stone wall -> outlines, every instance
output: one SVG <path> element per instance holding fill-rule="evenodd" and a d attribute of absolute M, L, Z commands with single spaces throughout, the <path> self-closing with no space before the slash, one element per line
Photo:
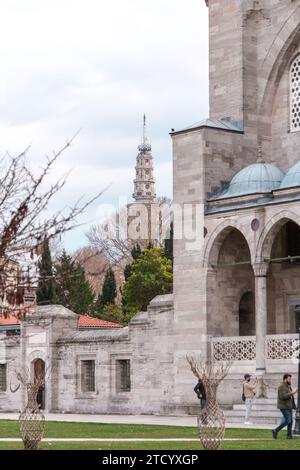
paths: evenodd
<path fill-rule="evenodd" d="M 299 50 L 300 35 L 298 28 L 300 21 L 300 6 L 298 1 L 284 0 L 209 0 L 210 47 L 210 117 L 215 118 L 229 117 L 233 120 L 244 122 L 245 136 L 245 145 L 252 147 L 253 151 L 261 143 L 266 161 L 281 162 L 283 169 L 295 160 L 294 152 L 297 138 L 289 134 L 288 104 L 289 86 L 287 71 L 292 60 Z M 285 155 L 285 161 L 281 158 Z"/>
<path fill-rule="evenodd" d="M 0 411 L 6 411 L 17 412 L 21 409 L 22 403 L 22 393 L 21 388 L 13 394 L 12 390 L 15 390 L 18 385 L 16 379 L 15 372 L 20 366 L 21 361 L 20 346 L 20 336 L 6 336 L 6 332 L 0 332 L 0 364 L 6 364 L 7 370 L 7 387 L 6 392 L 0 392 Z"/>

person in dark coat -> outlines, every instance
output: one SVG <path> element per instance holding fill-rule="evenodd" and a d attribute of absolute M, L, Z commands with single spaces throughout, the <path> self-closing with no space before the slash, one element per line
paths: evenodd
<path fill-rule="evenodd" d="M 295 403 L 294 396 L 297 392 L 297 389 L 293 389 L 291 383 L 292 378 L 291 374 L 285 374 L 283 377 L 283 381 L 280 385 L 278 389 L 278 402 L 277 406 L 280 410 L 283 416 L 283 418 L 279 426 L 272 430 L 272 435 L 274 439 L 277 439 L 277 436 L 280 430 L 287 426 L 287 439 L 292 439 L 293 437 L 292 433 L 293 419 L 293 411 L 296 407 Z"/>
<path fill-rule="evenodd" d="M 200 400 L 200 405 L 202 410 L 205 407 L 206 403 L 206 393 L 204 385 L 202 380 L 200 378 L 197 384 L 194 388 L 195 393 L 196 393 L 199 400 Z"/>

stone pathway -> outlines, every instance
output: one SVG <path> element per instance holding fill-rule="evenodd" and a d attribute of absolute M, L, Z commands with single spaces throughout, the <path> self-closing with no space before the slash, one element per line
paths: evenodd
<path fill-rule="evenodd" d="M 174 416 L 140 415 L 113 415 L 65 414 L 57 413 L 59 414 L 46 413 L 45 416 L 48 421 L 72 422 L 89 423 L 121 424 L 165 425 L 166 426 L 195 427 L 197 424 L 197 416 Z M 272 429 L 275 425 L 262 424 L 244 425 L 244 423 L 234 423 L 226 422 L 226 428 L 253 429 Z M 0 420 L 18 420 L 18 414 L 14 413 L 0 413 Z"/>

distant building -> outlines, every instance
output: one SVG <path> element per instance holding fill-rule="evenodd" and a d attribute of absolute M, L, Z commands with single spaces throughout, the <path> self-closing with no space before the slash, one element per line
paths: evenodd
<path fill-rule="evenodd" d="M 147 137 L 146 118 L 144 114 L 143 123 L 143 132 L 142 141 L 138 148 L 139 152 L 136 159 L 136 176 L 134 180 L 134 187 L 133 198 L 136 202 L 128 204 L 127 208 L 128 212 L 128 238 L 141 243 L 143 245 L 150 243 L 157 245 L 161 239 L 162 233 L 162 221 L 161 210 L 156 198 L 156 194 L 154 172 L 154 165 L 152 153 L 152 147 L 149 138 Z"/>

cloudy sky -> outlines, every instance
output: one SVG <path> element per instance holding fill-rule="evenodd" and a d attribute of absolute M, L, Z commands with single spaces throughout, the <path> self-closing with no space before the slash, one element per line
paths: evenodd
<path fill-rule="evenodd" d="M 133 187 L 134 169 L 137 147 L 141 138 L 142 116 L 145 111 L 148 119 L 148 134 L 152 141 L 158 195 L 172 196 L 172 151 L 169 133 L 171 128 L 179 129 L 202 119 L 208 115 L 208 50 L 207 11 L 204 0 L 1 0 L 0 11 L 0 152 L 18 153 L 30 145 L 30 163 L 33 167 L 42 166 L 46 153 L 59 148 L 80 129 L 82 130 L 56 167 L 53 179 L 72 168 L 67 186 L 53 204 L 53 209 L 74 201 L 81 195 L 89 198 L 110 184 L 100 200 L 80 222 L 96 223 L 101 213 L 100 203 L 118 205 L 119 197 L 131 197 Z M 85 243 L 85 225 L 66 237 L 67 248 L 71 250 Z"/>

